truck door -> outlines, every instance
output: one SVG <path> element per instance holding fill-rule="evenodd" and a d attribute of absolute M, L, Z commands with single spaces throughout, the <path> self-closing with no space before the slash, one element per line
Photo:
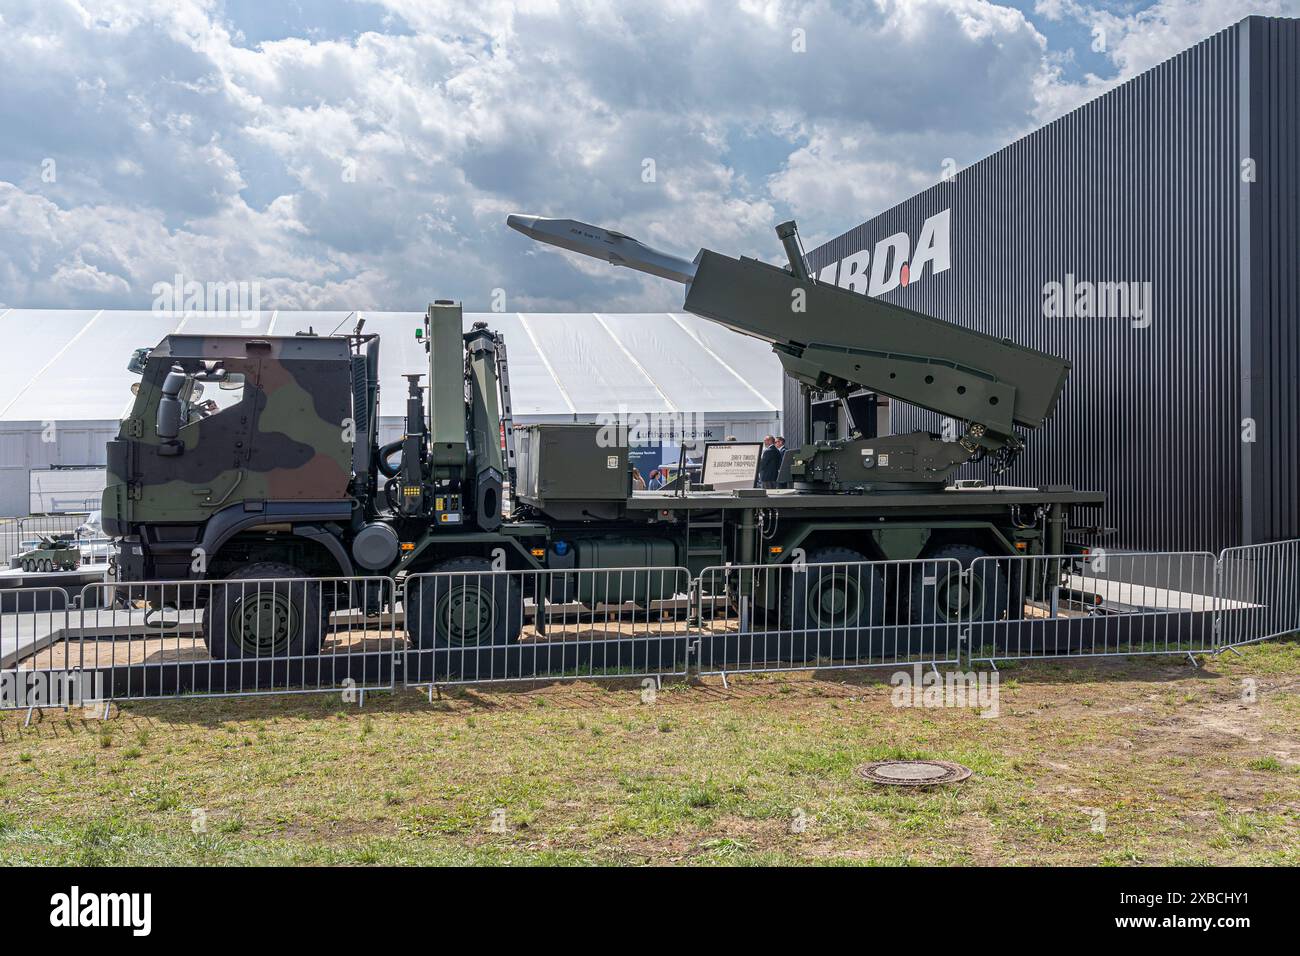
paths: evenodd
<path fill-rule="evenodd" d="M 129 473 L 126 485 L 133 522 L 202 522 L 232 497 L 239 486 L 250 449 L 253 383 L 257 366 L 243 359 L 166 359 L 163 368 L 147 370 L 145 387 L 150 393 L 139 410 L 141 438 L 117 454 L 126 460 Z M 184 376 L 173 396 L 167 393 L 168 376 Z M 162 410 L 170 402 L 171 420 Z"/>

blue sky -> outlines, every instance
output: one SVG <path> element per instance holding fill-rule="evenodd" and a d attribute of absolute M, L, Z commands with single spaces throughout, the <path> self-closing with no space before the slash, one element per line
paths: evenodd
<path fill-rule="evenodd" d="M 679 288 L 539 247 L 503 227 L 508 212 L 571 216 L 601 223 L 690 256 L 700 246 L 771 258 L 778 255 L 771 225 L 794 215 L 811 247 L 935 182 L 948 158 L 965 165 L 1248 14 L 1298 15 L 1300 0 L 1006 0 L 663 0 L 654 4 L 584 0 L 454 3 L 425 0 L 130 0 L 0 0 L 0 307 L 148 308 L 154 284 L 180 274 L 199 281 L 259 283 L 263 307 L 421 310 L 432 298 L 457 298 L 482 311 L 499 288 L 508 310 L 667 310 L 681 305 Z"/>

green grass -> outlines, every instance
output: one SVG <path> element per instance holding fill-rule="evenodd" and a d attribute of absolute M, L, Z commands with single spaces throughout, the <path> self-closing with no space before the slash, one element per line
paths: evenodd
<path fill-rule="evenodd" d="M 368 693 L 364 710 L 325 696 L 126 704 L 108 723 L 51 710 L 24 728 L 21 715 L 0 716 L 0 863 L 81 865 L 226 864 L 853 864 L 1300 864 L 1300 778 L 1292 758 L 1299 708 L 1300 646 L 1276 641 L 1206 662 L 1201 671 L 1175 659 L 1027 664 L 1001 683 L 1000 718 L 983 719 L 974 710 L 893 708 L 887 672 L 762 675 L 697 685 L 667 684 L 652 705 L 642 702 L 640 682 L 454 689 L 430 705 L 422 693 Z M 863 782 L 854 770 L 870 760 L 925 757 L 958 761 L 975 772 L 963 785 L 937 790 L 886 789 Z M 1242 702 L 1246 678 L 1255 681 L 1254 703 Z"/>
<path fill-rule="evenodd" d="M 1273 772 L 1282 772 L 1286 769 L 1282 763 L 1275 757 L 1270 755 L 1265 757 L 1257 758 L 1252 760 L 1247 763 L 1247 768 L 1251 770 Z"/>

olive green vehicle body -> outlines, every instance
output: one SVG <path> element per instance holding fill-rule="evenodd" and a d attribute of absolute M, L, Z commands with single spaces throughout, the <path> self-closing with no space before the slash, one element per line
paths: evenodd
<path fill-rule="evenodd" d="M 793 488 L 714 491 L 704 487 L 635 491 L 625 444 L 607 441 L 598 425 L 532 426 L 519 432 L 521 453 L 516 457 L 503 339 L 480 322 L 466 333 L 460 306 L 444 301 L 431 305 L 419 332 L 429 359 L 426 373 L 407 377 L 407 409 L 403 439 L 381 447 L 377 439 L 380 339 L 362 333 L 322 336 L 171 335 L 131 361 L 142 377 L 132 408 L 108 450 L 108 483 L 101 508 L 105 532 L 119 541 L 118 574 L 126 582 L 226 578 L 251 565 L 282 567 L 310 577 L 393 576 L 446 569 L 547 570 L 647 567 L 686 568 L 692 576 L 711 566 L 779 564 L 820 553 L 874 560 L 922 559 L 956 547 L 991 555 L 1063 553 L 1073 510 L 1102 504 L 1102 495 L 1063 488 L 953 487 L 950 476 L 967 459 L 1019 450 L 1017 428 L 1037 426 L 1054 408 L 1069 369 L 1062 360 L 853 293 L 815 284 L 794 260 L 790 269 L 703 251 L 693 265 L 686 310 L 771 343 L 787 372 L 809 388 L 868 387 L 969 422 L 955 443 L 927 433 L 803 446 L 793 454 Z M 214 386 L 231 400 L 209 407 L 194 386 Z M 513 489 L 510 512 L 502 511 L 506 484 Z"/>
<path fill-rule="evenodd" d="M 563 453 L 526 462 L 542 474 L 519 481 L 511 515 L 480 525 L 468 504 L 455 524 L 437 520 L 453 486 L 426 489 L 427 507 L 409 516 L 385 504 L 373 466 L 358 473 L 357 463 L 380 457 L 372 431 L 357 423 L 376 418 L 372 392 L 355 378 L 366 373 L 348 337 L 171 336 L 150 352 L 133 407 L 109 449 L 109 483 L 103 498 L 104 530 L 119 540 L 118 573 L 126 582 L 223 578 L 247 564 L 270 562 L 291 565 L 312 576 L 397 575 L 434 570 L 453 558 L 473 557 L 493 561 L 496 568 L 569 570 L 588 567 L 682 567 L 697 575 L 704 567 L 732 564 L 779 564 L 822 548 L 846 548 L 871 560 L 919 558 L 949 544 L 971 544 L 990 554 L 1060 553 L 1071 508 L 1101 504 L 1101 495 L 1062 488 L 959 488 L 879 494 L 783 489 L 633 491 L 626 447 L 604 448 L 597 439 L 598 426 L 535 426 L 519 430 L 529 436 L 564 430 Z M 164 379 L 171 369 L 205 369 L 205 362 L 244 377 L 240 400 L 207 417 L 185 421 L 171 440 L 159 436 L 156 423 Z M 382 522 L 402 544 L 391 563 L 362 568 L 356 558 L 356 539 L 363 530 Z M 464 482 L 455 464 L 447 466 L 448 482 Z M 606 466 L 612 455 L 619 463 L 612 479 Z"/>

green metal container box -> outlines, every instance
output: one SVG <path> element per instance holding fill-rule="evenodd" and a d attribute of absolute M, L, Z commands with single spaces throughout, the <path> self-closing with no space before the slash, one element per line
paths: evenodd
<path fill-rule="evenodd" d="M 541 507 L 548 501 L 570 500 L 599 501 L 626 500 L 630 491 L 628 448 L 625 439 L 619 442 L 616 427 L 591 424 L 538 424 L 517 430 L 517 454 L 518 498 L 526 503 Z"/>

